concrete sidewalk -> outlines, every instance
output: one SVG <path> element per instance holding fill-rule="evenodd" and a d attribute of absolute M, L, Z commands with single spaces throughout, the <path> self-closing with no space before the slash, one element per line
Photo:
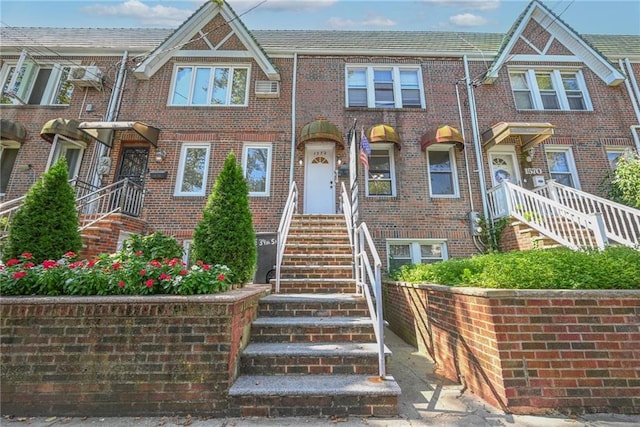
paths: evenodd
<path fill-rule="evenodd" d="M 572 418 L 560 415 L 534 416 L 510 415 L 490 406 L 469 392 L 461 393 L 463 387 L 433 374 L 433 362 L 386 329 L 386 343 L 393 353 L 387 371 L 395 377 L 402 390 L 399 405 L 399 416 L 394 418 L 319 418 L 315 417 L 295 418 L 245 418 L 213 419 L 189 417 L 74 418 L 58 417 L 4 417 L 0 422 L 2 427 L 43 427 L 48 426 L 63 427 L 166 427 L 179 426 L 208 427 L 310 427 L 333 426 L 415 427 L 421 426 L 456 427 L 478 427 L 501 426 L 524 427 L 640 427 L 640 415 L 634 416 L 607 414 L 586 415 Z"/>

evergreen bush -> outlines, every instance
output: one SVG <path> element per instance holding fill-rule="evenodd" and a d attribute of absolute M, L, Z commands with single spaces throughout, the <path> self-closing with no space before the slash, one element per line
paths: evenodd
<path fill-rule="evenodd" d="M 68 183 L 68 176 L 66 159 L 62 157 L 28 190 L 23 204 L 13 216 L 9 225 L 8 235 L 2 250 L 3 261 L 16 258 L 25 253 L 31 254 L 32 260 L 36 264 L 49 259 L 59 259 L 69 252 L 79 252 L 82 247 L 82 241 L 79 229 L 79 220 L 76 208 L 74 188 Z"/>
<path fill-rule="evenodd" d="M 234 153 L 230 152 L 218 177 L 204 210 L 202 219 L 195 228 L 193 240 L 193 258 L 207 263 L 226 265 L 232 271 L 234 283 L 242 284 L 252 281 L 256 263 L 257 255 L 252 217 L 248 200 L 248 185 L 244 177 L 241 166 L 237 164 Z"/>

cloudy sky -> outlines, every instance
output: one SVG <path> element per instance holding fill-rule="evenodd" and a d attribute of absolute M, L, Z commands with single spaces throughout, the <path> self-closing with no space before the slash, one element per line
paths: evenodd
<path fill-rule="evenodd" d="M 529 2 L 524 0 L 261 0 L 228 0 L 231 5 L 249 29 L 336 29 L 347 30 L 374 29 L 381 30 L 506 32 Z M 0 0 L 0 20 L 2 26 L 79 27 L 177 27 L 207 0 Z M 630 34 L 640 35 L 640 0 L 547 0 L 543 3 L 579 33 Z"/>

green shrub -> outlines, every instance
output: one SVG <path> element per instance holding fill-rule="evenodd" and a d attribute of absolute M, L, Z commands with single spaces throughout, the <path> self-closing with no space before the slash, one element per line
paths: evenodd
<path fill-rule="evenodd" d="M 624 204 L 640 210 L 640 157 L 632 151 L 628 150 L 618 158 L 615 170 L 607 173 L 603 179 L 600 188 L 606 195 L 610 199 L 619 203 Z"/>
<path fill-rule="evenodd" d="M 136 254 L 143 257 L 146 261 L 164 259 L 182 258 L 184 252 L 182 247 L 173 236 L 168 236 L 161 232 L 156 232 L 146 236 L 135 234 L 130 235 L 123 243 L 123 248 L 121 252 L 125 253 L 129 256 Z"/>
<path fill-rule="evenodd" d="M 193 241 L 193 254 L 195 258 L 212 264 L 220 264 L 228 266 L 233 272 L 234 283 L 245 283 L 252 280 L 255 269 L 257 254 L 251 213 L 248 201 L 248 185 L 243 175 L 242 168 L 238 165 L 234 153 L 230 152 L 218 177 L 204 210 L 202 219 L 198 224 L 194 232 Z"/>
<path fill-rule="evenodd" d="M 389 276 L 394 280 L 415 283 L 433 283 L 454 286 L 469 286 L 491 288 L 532 289 L 640 289 L 640 252 L 630 248 L 620 247 L 610 247 L 602 251 L 575 251 L 565 248 L 487 254 L 465 259 L 457 259 L 428 264 L 405 266 Z"/>
<path fill-rule="evenodd" d="M 38 263 L 48 259 L 58 259 L 68 252 L 78 252 L 82 247 L 82 241 L 79 229 L 79 223 L 73 187 L 69 185 L 66 159 L 62 157 L 28 190 L 23 204 L 13 217 L 9 225 L 8 235 L 2 249 L 2 260 L 17 258 L 20 254 L 27 253 L 31 255 L 31 262 Z"/>

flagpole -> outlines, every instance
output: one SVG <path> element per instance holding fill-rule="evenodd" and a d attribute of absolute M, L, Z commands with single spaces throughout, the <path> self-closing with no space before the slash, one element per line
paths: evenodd
<path fill-rule="evenodd" d="M 352 226 L 355 231 L 358 218 L 358 193 L 357 170 L 357 156 L 358 151 L 356 133 L 357 135 L 356 125 L 358 120 L 354 118 L 353 126 L 350 131 L 350 152 L 349 161 L 350 183 L 350 188 L 352 211 Z"/>

